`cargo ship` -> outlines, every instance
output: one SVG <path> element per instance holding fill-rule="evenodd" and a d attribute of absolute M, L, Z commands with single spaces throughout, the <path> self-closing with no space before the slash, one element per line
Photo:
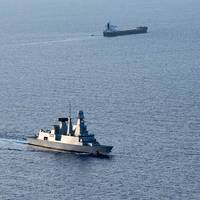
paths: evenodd
<path fill-rule="evenodd" d="M 103 32 L 103 36 L 106 37 L 112 37 L 126 35 L 134 34 L 138 34 L 147 33 L 148 27 L 146 26 L 140 26 L 133 29 L 125 30 L 117 30 L 117 27 L 112 25 L 109 23 L 107 23 L 106 28 Z"/>
<path fill-rule="evenodd" d="M 84 119 L 84 115 L 83 111 L 79 111 L 78 114 L 77 123 L 76 125 L 72 125 L 71 113 L 67 118 L 59 118 L 60 125 L 53 125 L 53 128 L 50 130 L 45 130 L 41 129 L 38 134 L 31 136 L 27 138 L 27 144 L 58 150 L 74 152 L 82 153 L 86 153 L 96 155 L 106 155 L 111 152 L 113 146 L 103 145 L 100 144 L 96 139 L 94 135 L 95 134 L 89 134 Z"/>

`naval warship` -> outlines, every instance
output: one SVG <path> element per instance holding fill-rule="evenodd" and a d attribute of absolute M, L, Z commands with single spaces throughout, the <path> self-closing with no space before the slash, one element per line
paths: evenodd
<path fill-rule="evenodd" d="M 27 143 L 31 145 L 39 146 L 58 150 L 75 152 L 92 154 L 95 155 L 106 155 L 111 152 L 113 146 L 101 145 L 95 138 L 94 134 L 89 134 L 85 123 L 83 111 L 79 111 L 78 114 L 77 123 L 76 125 L 72 125 L 71 113 L 68 114 L 70 115 L 66 118 L 57 118 L 60 123 L 59 125 L 53 125 L 53 129 L 44 131 L 46 130 L 41 129 L 37 135 L 31 136 L 27 138 Z"/>
<path fill-rule="evenodd" d="M 108 22 L 106 26 L 106 28 L 103 32 L 103 36 L 106 37 L 111 37 L 125 35 L 136 34 L 147 33 L 148 27 L 144 26 L 137 27 L 133 29 L 127 30 L 117 30 L 117 27 L 112 25 Z"/>

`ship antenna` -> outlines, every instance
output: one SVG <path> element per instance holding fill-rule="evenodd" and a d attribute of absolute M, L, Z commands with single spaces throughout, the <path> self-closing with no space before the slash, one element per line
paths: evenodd
<path fill-rule="evenodd" d="M 69 100 L 69 113 L 68 120 L 67 133 L 68 134 L 70 135 L 74 133 L 72 133 L 73 131 L 71 119 L 71 103 Z"/>
<path fill-rule="evenodd" d="M 71 119 L 71 102 L 69 100 L 69 116 Z"/>

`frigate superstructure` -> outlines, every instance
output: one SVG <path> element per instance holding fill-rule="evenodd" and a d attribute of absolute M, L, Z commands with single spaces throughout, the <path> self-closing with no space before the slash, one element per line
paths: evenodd
<path fill-rule="evenodd" d="M 106 155 L 111 152 L 113 146 L 101 145 L 95 138 L 94 134 L 92 134 L 88 133 L 87 127 L 85 123 L 83 110 L 78 112 L 77 124 L 73 125 L 72 123 L 71 112 L 70 110 L 68 118 L 57 118 L 61 125 L 53 125 L 53 129 L 44 131 L 46 130 L 41 129 L 38 134 L 34 135 L 36 136 L 31 136 L 27 138 L 28 144 L 38 146 L 54 149 L 59 150 L 76 152 L 93 154 L 98 155 Z"/>

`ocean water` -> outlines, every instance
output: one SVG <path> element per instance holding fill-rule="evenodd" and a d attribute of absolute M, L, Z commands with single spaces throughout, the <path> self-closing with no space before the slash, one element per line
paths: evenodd
<path fill-rule="evenodd" d="M 71 199 L 111 200 L 115 199 L 154 200 L 200 200 L 200 55 L 200 25 L 199 0 L 148 0 L 112 0 L 108 1 L 86 0 L 61 0 L 57 1 L 49 0 L 0 0 L 0 144 L 0 199 L 4 200 L 39 199 L 45 200 L 56 199 L 62 200 Z M 67 116 L 69 100 L 72 105 L 72 112 L 74 123 L 78 110 L 84 109 L 89 131 L 95 134 L 98 140 L 103 144 L 114 145 L 113 150 L 109 158 L 100 158 L 84 155 L 46 150 L 42 148 L 33 147 L 26 145 L 26 137 L 35 133 L 41 128 L 50 128 L 52 124 L 56 123 L 57 117 Z M 149 34 L 134 35 L 112 38 L 103 38 L 102 31 L 107 20 L 123 29 L 143 25 L 149 26 Z"/>

